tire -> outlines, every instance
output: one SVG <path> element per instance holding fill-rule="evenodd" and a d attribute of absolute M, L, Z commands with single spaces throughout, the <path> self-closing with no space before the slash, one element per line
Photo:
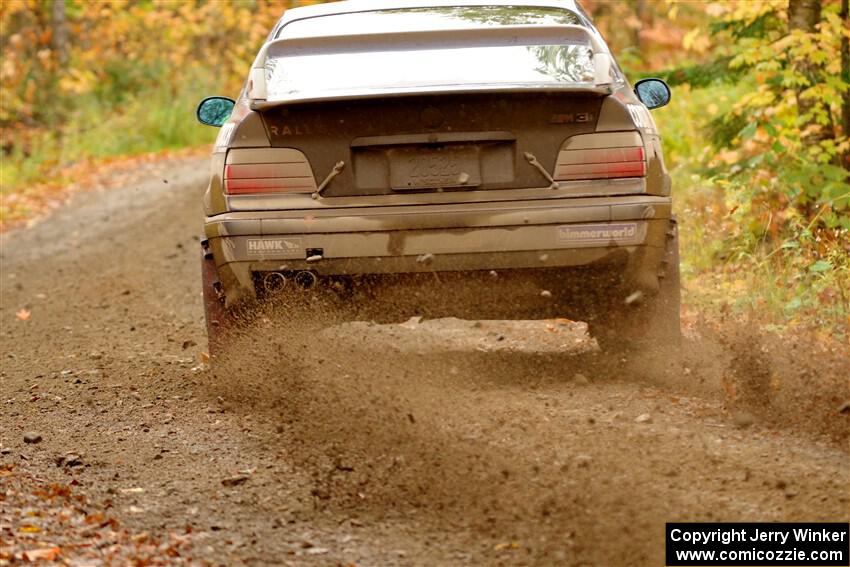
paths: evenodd
<path fill-rule="evenodd" d="M 203 299 L 205 317 L 208 340 L 208 351 L 211 357 L 219 353 L 223 344 L 226 329 L 229 318 L 224 305 L 224 298 L 219 296 L 217 289 L 219 282 L 215 264 L 211 252 L 204 246 L 201 259 L 201 268 Z"/>
<path fill-rule="evenodd" d="M 681 300 L 680 266 L 678 228 L 675 219 L 671 219 L 671 226 L 661 266 L 664 272 L 659 277 L 659 291 L 653 296 L 645 299 L 637 305 L 626 305 L 622 297 L 612 298 L 597 312 L 597 316 L 592 322 L 590 328 L 602 351 L 645 350 L 651 349 L 669 351 L 677 349 L 681 340 L 680 312 Z"/>

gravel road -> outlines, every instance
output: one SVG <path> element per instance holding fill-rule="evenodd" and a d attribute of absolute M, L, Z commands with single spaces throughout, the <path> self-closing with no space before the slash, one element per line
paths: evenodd
<path fill-rule="evenodd" d="M 202 362 L 205 346 L 198 263 L 205 162 L 195 159 L 146 164 L 127 187 L 77 195 L 73 202 L 36 226 L 2 234 L 0 421 L 1 500 L 0 545 L 10 558 L 31 547 L 60 546 L 58 561 L 86 557 L 109 564 L 110 547 L 86 547 L 55 527 L 22 529 L 28 508 L 9 495 L 30 483 L 69 485 L 84 497 L 86 518 L 99 509 L 116 523 L 93 530 L 125 529 L 137 554 L 143 543 L 182 540 L 167 560 L 232 565 L 663 565 L 665 521 L 846 521 L 850 516 L 850 460 L 848 454 L 850 358 L 846 349 L 766 336 L 745 327 L 691 326 L 677 361 L 655 357 L 605 357 L 598 353 L 583 324 L 568 321 L 514 322 L 413 319 L 393 326 L 359 322 L 330 326 L 335 314 L 318 309 L 283 316 L 274 308 L 234 342 L 230 354 L 212 371 Z M 24 443 L 26 433 L 37 433 L 41 442 Z"/>

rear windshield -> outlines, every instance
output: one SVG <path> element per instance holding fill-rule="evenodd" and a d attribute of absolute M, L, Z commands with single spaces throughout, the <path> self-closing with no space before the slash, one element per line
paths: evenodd
<path fill-rule="evenodd" d="M 481 7 L 453 7 L 380 11 L 327 16 L 295 21 L 283 28 L 278 36 L 285 39 L 311 38 L 351 34 L 354 29 L 359 37 L 371 36 L 372 40 L 366 47 L 357 42 L 330 42 L 319 50 L 296 50 L 276 54 L 270 52 L 266 62 L 267 101 L 340 95 L 353 93 L 404 92 L 427 88 L 455 87 L 472 89 L 490 87 L 526 86 L 533 87 L 586 85 L 594 83 L 594 68 L 591 49 L 587 43 L 558 41 L 550 36 L 538 39 L 528 34 L 519 39 L 489 34 L 486 40 L 466 41 L 462 35 L 452 35 L 452 41 L 424 41 L 409 45 L 373 40 L 381 34 L 414 31 L 491 28 L 508 25 L 537 24 L 581 24 L 578 16 L 567 10 L 545 8 Z"/>
<path fill-rule="evenodd" d="M 475 27 L 493 27 L 511 25 L 543 24 L 548 25 L 563 24 L 582 25 L 581 19 L 573 12 L 565 9 L 542 7 L 483 6 L 470 6 L 466 7 L 436 7 L 383 10 L 330 15 L 293 21 L 279 30 L 275 39 L 316 37 L 348 34 L 355 30 L 359 33 L 379 33 L 391 31 L 416 31 L 436 29 L 455 29 Z"/>

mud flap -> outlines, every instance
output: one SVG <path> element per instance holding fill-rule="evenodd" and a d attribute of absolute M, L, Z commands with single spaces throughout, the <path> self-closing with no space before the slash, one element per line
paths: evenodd
<path fill-rule="evenodd" d="M 219 292 L 220 284 L 212 254 L 206 241 L 202 241 L 201 271 L 204 310 L 208 340 L 208 350 L 211 357 L 220 352 L 226 330 L 228 318 L 224 304 L 224 298 Z"/>
<path fill-rule="evenodd" d="M 678 229 L 676 219 L 671 217 L 667 235 L 665 252 L 659 267 L 658 284 L 658 292 L 649 297 L 644 297 L 639 294 L 611 298 L 607 305 L 601 308 L 591 326 L 591 332 L 603 350 L 626 350 L 630 349 L 645 350 L 649 348 L 665 350 L 674 350 L 678 348 L 681 339 L 680 316 L 681 297 Z"/>
<path fill-rule="evenodd" d="M 680 256 L 677 219 L 673 217 L 670 222 L 670 228 L 668 232 L 667 245 L 662 263 L 662 272 L 659 276 L 659 293 L 655 300 L 656 322 L 655 326 L 661 337 L 674 341 L 677 346 L 681 338 L 681 292 L 680 269 Z"/>

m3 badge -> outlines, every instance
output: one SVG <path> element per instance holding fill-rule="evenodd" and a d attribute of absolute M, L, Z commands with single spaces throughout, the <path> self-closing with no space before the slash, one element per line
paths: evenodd
<path fill-rule="evenodd" d="M 560 113 L 552 115 L 549 121 L 550 124 L 560 124 L 589 123 L 595 119 L 593 113 L 583 112 L 579 112 L 577 113 Z"/>

